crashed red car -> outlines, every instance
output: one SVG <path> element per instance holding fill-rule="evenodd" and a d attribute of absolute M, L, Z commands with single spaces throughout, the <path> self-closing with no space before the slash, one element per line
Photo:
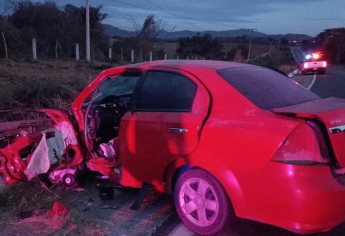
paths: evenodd
<path fill-rule="evenodd" d="M 124 186 L 140 188 L 145 184 L 153 185 L 159 191 L 173 193 L 178 214 L 187 227 L 197 234 L 215 234 L 231 221 L 231 214 L 281 227 L 299 233 L 308 233 L 326 231 L 345 220 L 345 100 L 334 98 L 322 99 L 275 71 L 252 65 L 226 62 L 177 60 L 173 61 L 160 61 L 124 66 L 105 70 L 81 93 L 72 105 L 72 119 L 79 137 L 79 145 L 85 153 L 85 161 L 89 169 L 96 171 Z"/>

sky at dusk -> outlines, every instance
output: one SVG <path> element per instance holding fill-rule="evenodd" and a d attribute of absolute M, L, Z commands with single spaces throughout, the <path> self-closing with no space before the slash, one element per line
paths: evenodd
<path fill-rule="evenodd" d="M 128 30 L 135 30 L 133 23 L 133 18 L 137 24 L 141 25 L 145 18 L 151 14 L 157 16 L 155 18 L 163 21 L 163 28 L 167 30 L 191 30 L 196 31 L 211 30 L 256 29 L 261 32 L 270 34 L 301 33 L 308 34 L 314 36 L 328 28 L 345 27 L 345 0 L 89 0 L 92 6 L 102 6 L 102 11 L 108 15 L 104 23 L 110 24 L 116 27 Z M 80 6 L 85 4 L 85 0 L 77 0 L 73 1 L 63 0 L 54 0 L 59 6 L 70 4 Z M 5 0 L 0 0 L 4 4 Z"/>

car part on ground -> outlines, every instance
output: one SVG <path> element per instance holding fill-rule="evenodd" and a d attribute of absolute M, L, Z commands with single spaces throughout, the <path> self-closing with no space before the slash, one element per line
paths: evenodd
<path fill-rule="evenodd" d="M 67 169 L 62 169 L 51 171 L 49 174 L 49 180 L 54 184 L 63 184 L 69 187 L 69 186 L 73 186 L 75 183 L 75 178 L 77 169 L 75 168 L 65 168 Z"/>

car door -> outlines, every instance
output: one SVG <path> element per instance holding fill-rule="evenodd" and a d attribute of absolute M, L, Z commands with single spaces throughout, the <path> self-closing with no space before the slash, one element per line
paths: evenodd
<path fill-rule="evenodd" d="M 207 116 L 210 104 L 210 97 L 208 92 L 197 78 L 185 72 L 168 70 L 154 70 L 146 73 L 137 92 L 132 110 L 124 116 L 121 122 L 119 137 L 121 162 L 124 173 L 128 173 L 136 180 L 141 182 L 152 183 L 162 180 L 163 175 L 166 168 L 172 161 L 179 157 L 184 157 L 197 148 L 199 137 L 203 123 Z"/>

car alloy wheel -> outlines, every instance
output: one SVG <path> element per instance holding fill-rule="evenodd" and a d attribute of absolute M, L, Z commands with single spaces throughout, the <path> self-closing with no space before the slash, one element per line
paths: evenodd
<path fill-rule="evenodd" d="M 229 216 L 229 202 L 223 189 L 216 179 L 205 171 L 198 169 L 192 169 L 182 174 L 178 180 L 175 191 L 175 203 L 177 211 L 181 219 L 189 229 L 196 233 L 206 235 L 214 234 L 220 231 L 225 224 Z"/>

